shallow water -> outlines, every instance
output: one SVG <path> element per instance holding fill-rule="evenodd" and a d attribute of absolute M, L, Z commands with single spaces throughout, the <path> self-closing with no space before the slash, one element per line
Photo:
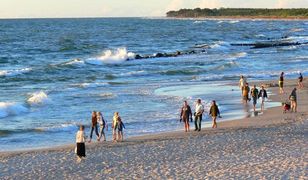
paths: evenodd
<path fill-rule="evenodd" d="M 179 123 L 179 109 L 184 99 L 188 99 L 191 105 L 196 98 L 202 98 L 206 104 L 213 99 L 217 100 L 222 112 L 223 120 L 227 120 L 247 116 L 251 110 L 243 107 L 240 102 L 239 88 L 225 85 L 236 82 L 240 74 L 246 75 L 250 81 L 255 80 L 277 79 L 281 71 L 286 72 L 286 78 L 296 78 L 300 70 L 306 77 L 308 73 L 308 45 L 259 49 L 251 49 L 247 47 L 234 47 L 229 43 L 248 43 L 285 36 L 294 41 L 308 42 L 308 21 L 271 21 L 211 20 L 205 21 L 131 18 L 102 18 L 100 19 L 58 19 L 0 20 L 0 149 L 4 150 L 51 146 L 74 142 L 74 135 L 78 124 L 86 124 L 89 132 L 91 110 L 100 110 L 109 123 L 114 111 L 119 111 L 126 124 L 125 135 L 132 136 L 182 129 L 183 124 Z M 188 52 L 193 50 L 197 52 L 195 54 L 164 58 L 155 58 L 135 60 L 135 55 L 152 55 L 158 53 Z M 194 48 L 196 44 L 206 44 L 206 48 L 202 50 Z M 203 125 L 207 126 L 211 122 L 207 120 Z"/>

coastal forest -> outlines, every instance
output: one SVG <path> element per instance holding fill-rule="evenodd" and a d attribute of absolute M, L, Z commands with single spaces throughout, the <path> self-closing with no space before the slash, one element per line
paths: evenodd
<path fill-rule="evenodd" d="M 194 9 L 181 9 L 177 11 L 170 11 L 166 13 L 167 17 L 184 18 L 189 18 L 210 17 L 237 17 L 235 16 L 242 17 L 270 17 L 287 18 L 289 17 L 308 18 L 308 8 L 286 9 L 266 9 L 244 8 L 226 8 L 212 9 L 206 8 L 202 9 L 200 8 L 196 8 Z"/>

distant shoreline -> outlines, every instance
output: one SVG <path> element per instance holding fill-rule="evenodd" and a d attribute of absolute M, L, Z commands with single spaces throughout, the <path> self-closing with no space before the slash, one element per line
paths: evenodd
<path fill-rule="evenodd" d="M 265 16 L 206 16 L 202 17 L 165 17 L 168 19 L 184 19 L 201 20 L 235 20 L 233 19 L 242 20 L 290 20 L 294 21 L 299 20 L 307 20 L 308 22 L 308 17 L 283 17 Z"/>

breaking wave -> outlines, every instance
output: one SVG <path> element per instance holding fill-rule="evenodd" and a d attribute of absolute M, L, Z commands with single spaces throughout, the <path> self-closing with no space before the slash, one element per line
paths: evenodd
<path fill-rule="evenodd" d="M 0 70 L 0 77 L 3 76 L 10 77 L 15 76 L 26 73 L 30 72 L 32 69 L 30 68 L 23 68 L 23 69 L 7 70 Z"/>
<path fill-rule="evenodd" d="M 13 102 L 0 102 L 0 118 L 3 118 L 9 116 L 18 115 L 23 113 L 27 113 L 28 112 L 28 108 L 23 105 L 24 104 Z"/>
<path fill-rule="evenodd" d="M 39 106 L 44 105 L 50 102 L 50 99 L 49 99 L 47 94 L 45 92 L 41 91 L 37 92 L 35 92 L 31 94 L 29 98 L 27 99 L 27 103 L 31 106 Z"/>
<path fill-rule="evenodd" d="M 101 56 L 94 58 L 90 58 L 85 61 L 86 63 L 94 65 L 112 64 L 119 64 L 124 62 L 135 58 L 135 54 L 131 52 L 128 52 L 126 48 L 119 48 L 115 50 L 107 50 L 103 52 Z"/>

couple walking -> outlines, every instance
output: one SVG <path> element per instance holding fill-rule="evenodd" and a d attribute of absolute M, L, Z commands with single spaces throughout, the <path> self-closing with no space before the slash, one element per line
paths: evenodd
<path fill-rule="evenodd" d="M 190 119 L 191 123 L 193 119 L 192 116 L 192 112 L 190 107 L 187 102 L 188 101 L 184 101 L 184 104 L 182 108 L 181 109 L 180 121 L 182 121 L 183 119 L 185 130 L 185 132 L 188 132 L 190 130 L 189 119 Z M 195 131 L 201 131 L 201 126 L 202 116 L 204 112 L 204 107 L 202 103 L 201 104 L 201 99 L 198 99 L 196 103 L 194 116 L 195 118 Z M 217 105 L 215 100 L 213 100 L 211 106 L 209 113 L 212 117 L 213 123 L 212 128 L 217 128 L 217 125 L 216 120 L 217 116 L 220 116 L 220 113 Z"/>
<path fill-rule="evenodd" d="M 91 122 L 92 122 L 90 137 L 89 143 L 90 143 L 92 139 L 93 132 L 94 130 L 97 137 L 97 141 L 101 141 L 100 140 L 103 136 L 103 140 L 106 141 L 105 130 L 106 127 L 107 129 L 107 123 L 104 119 L 101 112 L 99 112 L 93 111 L 92 113 Z M 100 128 L 100 130 L 98 133 L 98 128 L 97 124 L 99 124 Z"/>

